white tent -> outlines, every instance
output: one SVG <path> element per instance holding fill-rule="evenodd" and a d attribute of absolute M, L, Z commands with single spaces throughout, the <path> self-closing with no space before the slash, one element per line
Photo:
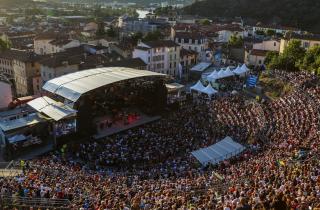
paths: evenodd
<path fill-rule="evenodd" d="M 218 79 L 224 78 L 225 76 L 225 71 L 221 69 L 218 73 L 217 76 Z"/>
<path fill-rule="evenodd" d="M 225 74 L 225 78 L 226 77 L 234 76 L 234 73 L 230 70 L 229 66 L 224 73 Z"/>
<path fill-rule="evenodd" d="M 233 141 L 231 137 L 227 136 L 227 137 L 215 144 L 208 147 L 197 150 L 192 152 L 192 154 L 202 165 L 206 165 L 210 163 L 212 164 L 216 164 L 222 161 L 230 158 L 237 155 L 242 152 L 245 148 L 244 146 L 234 141 Z"/>
<path fill-rule="evenodd" d="M 211 74 L 207 76 L 207 80 L 212 81 L 216 80 L 217 78 L 218 71 L 214 70 Z"/>
<path fill-rule="evenodd" d="M 241 70 L 244 72 L 250 71 L 249 70 L 246 65 L 247 64 L 243 64 L 241 67 Z"/>
<path fill-rule="evenodd" d="M 190 86 L 190 90 L 199 91 L 197 92 L 202 92 L 205 88 L 203 85 L 200 80 L 196 83 L 196 84 L 191 87 Z"/>
<path fill-rule="evenodd" d="M 240 68 L 239 65 L 235 71 L 234 69 L 234 73 L 238 75 L 242 75 L 249 71 L 249 70 L 245 64 L 243 64 Z"/>
<path fill-rule="evenodd" d="M 241 70 L 241 68 L 238 64 L 237 68 L 232 72 L 235 74 L 239 74 Z"/>
<path fill-rule="evenodd" d="M 217 91 L 213 88 L 212 87 L 210 83 L 206 88 L 201 91 L 201 92 L 206 94 L 211 97 L 212 95 L 218 92 L 219 91 Z"/>

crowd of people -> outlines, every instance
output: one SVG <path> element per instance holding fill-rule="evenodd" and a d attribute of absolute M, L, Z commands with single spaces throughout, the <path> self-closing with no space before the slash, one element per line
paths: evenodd
<path fill-rule="evenodd" d="M 135 210 L 168 209 L 204 209 L 230 210 L 255 209 L 298 210 L 320 208 L 320 168 L 319 157 L 320 123 L 319 118 L 320 110 L 320 83 L 314 76 L 304 73 L 285 73 L 274 71 L 272 76 L 285 78 L 294 84 L 295 90 L 284 97 L 264 103 L 259 103 L 242 95 L 232 95 L 211 101 L 199 101 L 187 104 L 156 122 L 99 140 L 69 144 L 66 154 L 57 152 L 28 162 L 24 169 L 24 173 L 17 177 L 0 179 L 0 196 L 16 196 L 49 199 L 67 199 L 71 202 L 70 209 L 96 210 L 117 209 Z M 216 165 L 202 166 L 191 156 L 191 151 L 211 145 L 228 135 L 248 147 L 242 154 Z"/>

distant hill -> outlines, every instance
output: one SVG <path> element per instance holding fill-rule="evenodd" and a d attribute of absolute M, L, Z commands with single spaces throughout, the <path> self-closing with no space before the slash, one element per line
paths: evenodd
<path fill-rule="evenodd" d="M 25 5 L 33 3 L 33 1 L 31 0 L 0 0 L 0 8 L 5 8 L 20 7 L 25 6 Z"/>
<path fill-rule="evenodd" d="M 320 0 L 206 0 L 204 1 L 197 2 L 190 6 L 184 8 L 183 12 L 186 14 L 207 16 L 208 17 L 231 17 L 240 16 L 246 19 L 251 19 L 262 22 L 267 24 L 271 23 L 275 23 L 287 26 L 296 27 L 306 30 L 320 33 Z"/>

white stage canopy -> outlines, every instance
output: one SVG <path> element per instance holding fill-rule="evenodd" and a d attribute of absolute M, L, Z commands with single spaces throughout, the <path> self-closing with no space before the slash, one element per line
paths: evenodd
<path fill-rule="evenodd" d="M 210 163 L 212 164 L 216 164 L 222 161 L 230 158 L 237 155 L 242 152 L 245 148 L 244 146 L 234 141 L 233 141 L 231 137 L 228 136 L 219 142 L 209 147 L 200 149 L 192 152 L 192 154 L 202 165 L 206 165 Z"/>
<path fill-rule="evenodd" d="M 81 96 L 81 95 L 98 88 L 114 83 L 126 80 L 143 77 L 158 76 L 165 77 L 165 74 L 162 74 L 154 72 L 129 68 L 119 67 L 109 67 L 105 68 L 99 68 L 80 71 L 61 76 L 53 79 L 46 82 L 43 88 L 45 90 L 63 97 L 74 102 L 76 102 Z"/>
<path fill-rule="evenodd" d="M 64 118 L 74 116 L 76 115 L 77 111 L 60 102 L 58 102 L 46 96 L 42 97 L 40 97 L 33 100 L 27 103 L 30 106 L 35 109 L 35 110 L 48 116 L 56 121 L 58 121 Z"/>
<path fill-rule="evenodd" d="M 196 84 L 191 87 L 190 86 L 190 90 L 192 90 L 200 92 L 204 89 L 205 89 L 205 88 L 201 82 L 200 79 Z"/>

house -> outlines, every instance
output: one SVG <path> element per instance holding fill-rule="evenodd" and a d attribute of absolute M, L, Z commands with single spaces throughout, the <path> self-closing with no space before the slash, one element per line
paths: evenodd
<path fill-rule="evenodd" d="M 227 43 L 230 39 L 233 36 L 242 37 L 243 39 L 244 35 L 244 31 L 242 27 L 237 24 L 229 24 L 227 25 L 221 25 L 217 27 L 216 32 L 218 35 L 217 39 L 214 41 L 218 42 Z"/>
<path fill-rule="evenodd" d="M 134 48 L 132 44 L 128 42 L 124 42 L 124 43 L 115 44 L 111 44 L 110 46 L 110 50 L 114 51 L 121 55 L 122 57 L 127 58 L 131 58 L 132 56 L 133 48 Z"/>
<path fill-rule="evenodd" d="M 93 68 L 102 67 L 108 63 L 120 61 L 124 58 L 122 56 L 114 52 L 104 51 L 105 47 L 98 46 L 84 45 L 79 46 L 81 47 L 69 48 L 62 52 L 56 53 L 46 57 L 40 61 L 40 71 L 41 75 L 40 82 L 40 87 L 47 81 L 60 76 L 82 70 Z"/>
<path fill-rule="evenodd" d="M 11 56 L 10 56 L 6 53 L 0 53 L 0 73 L 5 76 L 9 79 L 13 79 L 14 77 L 13 64 L 13 60 Z"/>
<path fill-rule="evenodd" d="M 179 76 L 180 51 L 180 47 L 181 46 L 170 40 L 160 40 L 158 41 L 142 42 L 140 41 L 133 51 L 133 58 L 141 58 L 147 65 L 147 70 L 153 71 L 155 72 L 167 74 L 173 76 Z"/>
<path fill-rule="evenodd" d="M 264 65 L 265 60 L 266 56 L 269 51 L 265 50 L 253 49 L 247 55 L 247 50 L 245 56 L 245 61 L 246 65 L 248 65 L 259 66 Z"/>
<path fill-rule="evenodd" d="M 191 67 L 195 66 L 197 64 L 198 60 L 198 53 L 195 51 L 182 48 L 181 47 L 180 54 L 180 63 L 182 67 L 182 74 L 188 76 L 190 72 Z"/>
<path fill-rule="evenodd" d="M 11 48 L 21 50 L 33 51 L 33 47 L 34 39 L 36 35 L 34 32 L 16 32 L 12 33 L 6 33 L 9 41 L 10 41 L 11 45 Z"/>
<path fill-rule="evenodd" d="M 133 33 L 141 32 L 141 33 L 145 34 L 149 32 L 153 32 L 157 30 L 158 25 L 149 20 L 145 19 L 134 18 L 125 16 L 120 16 L 118 22 L 118 27 L 119 27 L 121 31 L 121 35 L 124 36 Z"/>
<path fill-rule="evenodd" d="M 64 35 L 58 35 L 55 33 L 44 33 L 46 34 L 41 34 L 35 37 L 34 42 L 34 52 L 39 55 L 44 55 L 51 54 L 64 51 L 69 48 L 80 46 L 80 44 L 79 40 L 77 40 L 69 39 L 68 36 Z"/>
<path fill-rule="evenodd" d="M 320 34 L 304 34 L 292 33 L 288 33 L 281 39 L 280 46 L 280 53 L 283 53 L 284 50 L 287 46 L 290 40 L 300 40 L 301 42 L 301 47 L 302 47 L 306 50 L 314 46 L 319 46 L 320 44 Z"/>
<path fill-rule="evenodd" d="M 20 97 L 21 96 L 34 95 L 33 88 L 33 77 L 40 75 L 40 66 L 38 62 L 42 57 L 30 52 L 23 51 L 19 50 L 8 50 L 1 53 L 0 56 L 2 61 L 6 61 L 8 63 L 4 65 L 6 65 L 8 69 L 7 68 L 6 75 L 11 78 L 14 83 L 15 89 L 15 95 Z"/>
<path fill-rule="evenodd" d="M 301 33 L 301 30 L 298 29 L 293 27 L 289 27 L 276 25 L 270 25 L 259 23 L 258 23 L 254 26 L 252 26 L 252 32 L 254 36 L 255 34 L 256 36 L 257 32 L 261 31 L 267 34 L 268 31 L 273 31 L 277 34 L 281 34 L 284 35 L 289 32 Z"/>
<path fill-rule="evenodd" d="M 83 31 L 88 32 L 96 32 L 98 29 L 98 24 L 94 22 L 90 22 L 88 23 L 84 26 Z"/>
<path fill-rule="evenodd" d="M 6 76 L 0 74 L 0 93 L 1 91 L 0 98 L 0 110 L 8 108 L 8 104 L 9 105 L 13 98 L 12 89 L 12 85 L 10 81 L 8 80 Z"/>
<path fill-rule="evenodd" d="M 253 44 L 252 49 L 246 49 L 245 54 L 245 62 L 247 65 L 260 66 L 265 64 L 265 59 L 268 52 L 279 52 L 280 50 L 280 40 L 275 39 L 271 39 L 269 40 L 264 40 L 264 41 Z"/>
<path fill-rule="evenodd" d="M 176 32 L 175 35 L 174 39 L 175 43 L 179 44 L 181 47 L 187 50 L 192 50 L 198 53 L 200 58 L 203 58 L 205 55 L 205 51 L 208 47 L 208 41 L 206 37 L 200 33 L 190 32 Z"/>

